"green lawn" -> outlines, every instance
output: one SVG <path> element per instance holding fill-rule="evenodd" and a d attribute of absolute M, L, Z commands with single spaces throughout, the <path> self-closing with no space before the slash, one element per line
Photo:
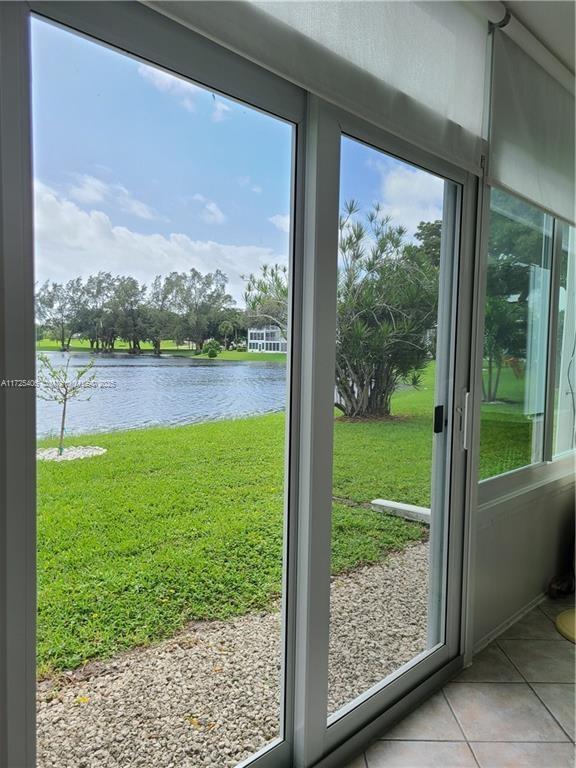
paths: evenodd
<path fill-rule="evenodd" d="M 280 592 L 282 535 L 284 416 L 273 415 L 179 427 L 128 431 L 74 438 L 74 444 L 97 444 L 109 449 L 106 455 L 74 462 L 38 463 L 39 514 L 38 523 L 39 597 L 38 652 L 41 674 L 79 665 L 89 659 L 110 657 L 118 651 L 169 636 L 190 619 L 225 618 L 269 607 Z M 419 390 L 401 389 L 393 398 L 394 419 L 366 421 L 335 420 L 333 547 L 333 571 L 338 572 L 376 561 L 426 535 L 424 527 L 360 507 L 352 507 L 339 500 L 364 503 L 380 497 L 428 506 L 431 465 L 433 385 L 434 368 L 428 367 Z M 493 411 L 483 433 L 482 472 L 491 474 L 521 457 L 527 439 L 525 418 Z"/>
<path fill-rule="evenodd" d="M 174 428 L 137 430 L 74 439 L 75 444 L 97 444 L 109 449 L 105 456 L 68 463 L 38 463 L 39 507 L 38 530 L 39 587 L 38 653 L 41 674 L 78 665 L 89 659 L 108 657 L 121 650 L 170 635 L 192 618 L 223 618 L 269 607 L 280 591 L 281 571 L 283 472 L 283 415 L 276 415 Z M 364 509 L 334 504 L 333 571 L 337 572 L 377 560 L 424 535 L 423 527 Z M 337 452 L 355 450 L 358 467 L 371 462 L 370 439 L 351 444 L 353 424 L 336 425 L 338 433 L 343 426 Z M 349 492 L 350 498 L 370 498 L 381 493 L 381 484 L 370 494 L 366 482 Z M 342 496 L 347 482 L 337 469 L 334 494 Z M 348 456 L 343 469 L 348 472 Z"/>
<path fill-rule="evenodd" d="M 61 348 L 59 343 L 55 340 L 49 339 L 41 339 L 36 341 L 36 347 L 38 351 L 60 351 Z M 86 339 L 72 339 L 70 346 L 70 351 L 90 351 L 90 342 Z M 128 349 L 128 343 L 118 339 L 115 344 L 116 351 L 124 351 Z M 148 342 L 142 342 L 141 346 L 144 351 L 152 351 L 152 344 Z"/>
<path fill-rule="evenodd" d="M 504 367 L 501 373 L 496 402 L 490 403 L 483 403 L 481 409 L 480 479 L 485 479 L 531 464 L 531 421 L 524 413 L 524 402 L 526 381 L 524 376 L 517 376 L 510 367 Z M 486 379 L 486 367 L 483 373 Z"/>

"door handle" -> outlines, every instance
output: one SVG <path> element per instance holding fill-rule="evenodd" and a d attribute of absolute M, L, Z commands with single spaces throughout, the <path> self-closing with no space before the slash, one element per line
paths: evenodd
<path fill-rule="evenodd" d="M 445 424 L 444 415 L 444 405 L 437 405 L 434 409 L 434 426 L 433 430 L 436 435 L 443 432 Z"/>

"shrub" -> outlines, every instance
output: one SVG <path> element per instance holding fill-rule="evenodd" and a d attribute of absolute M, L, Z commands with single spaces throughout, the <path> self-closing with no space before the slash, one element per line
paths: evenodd
<path fill-rule="evenodd" d="M 203 352 L 206 353 L 209 358 L 215 358 L 220 353 L 222 348 L 220 344 L 214 339 L 211 339 L 204 343 L 203 348 Z"/>

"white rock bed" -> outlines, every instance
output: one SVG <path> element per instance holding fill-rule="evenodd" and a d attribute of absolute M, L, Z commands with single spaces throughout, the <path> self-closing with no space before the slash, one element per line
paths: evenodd
<path fill-rule="evenodd" d="M 57 448 L 49 448 L 37 449 L 37 459 L 45 461 L 67 461 L 88 458 L 101 455 L 106 453 L 107 449 L 96 446 L 70 446 L 64 448 L 62 454 L 60 455 Z"/>
<path fill-rule="evenodd" d="M 106 663 L 97 663 L 57 680 L 42 681 L 38 694 L 38 768 L 231 768 L 277 736 L 279 706 L 280 614 L 252 614 L 226 622 L 194 622 L 176 636 L 152 647 L 134 650 Z M 428 544 L 417 544 L 389 557 L 385 563 L 364 567 L 333 579 L 331 597 L 329 709 L 331 713 L 426 648 Z"/>

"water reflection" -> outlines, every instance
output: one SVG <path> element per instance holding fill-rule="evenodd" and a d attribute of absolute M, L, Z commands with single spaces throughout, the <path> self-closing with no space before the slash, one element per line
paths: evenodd
<path fill-rule="evenodd" d="M 66 434 L 76 434 L 155 426 L 193 423 L 218 419 L 234 418 L 283 410 L 286 397 L 285 364 L 276 362 L 244 362 L 198 359 L 174 356 L 157 358 L 150 355 L 134 357 L 130 355 L 94 356 L 83 353 L 71 353 L 71 368 L 84 366 L 94 359 L 97 387 L 92 390 L 90 401 L 71 401 L 66 422 Z M 55 403 L 38 400 L 37 421 L 37 436 L 42 437 L 57 434 L 61 408 Z M 65 364 L 68 354 L 53 352 L 47 354 L 53 364 Z"/>

